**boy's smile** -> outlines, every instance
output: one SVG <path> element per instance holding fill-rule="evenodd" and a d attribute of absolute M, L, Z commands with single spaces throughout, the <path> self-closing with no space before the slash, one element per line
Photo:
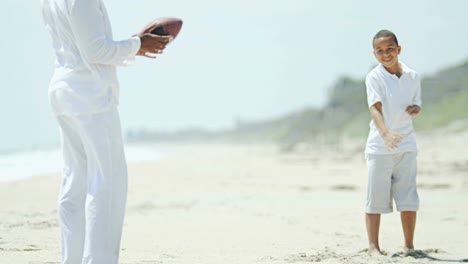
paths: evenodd
<path fill-rule="evenodd" d="M 399 73 L 398 55 L 400 55 L 401 47 L 397 45 L 393 37 L 390 36 L 378 38 L 373 41 L 374 50 L 374 54 L 376 58 L 390 73 L 395 74 Z"/>

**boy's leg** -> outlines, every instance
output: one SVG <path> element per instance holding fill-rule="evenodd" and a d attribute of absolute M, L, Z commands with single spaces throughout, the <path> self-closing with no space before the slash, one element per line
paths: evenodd
<path fill-rule="evenodd" d="M 396 161 L 392 187 L 392 192 L 394 196 L 397 210 L 401 212 L 401 219 L 405 242 L 405 250 L 414 249 L 414 245 L 413 241 L 414 237 L 416 221 L 416 212 L 419 207 L 419 200 L 416 183 L 417 165 L 416 160 L 417 152 L 409 152 L 401 154 Z"/>
<path fill-rule="evenodd" d="M 392 155 L 367 155 L 368 179 L 368 190 L 366 208 L 366 223 L 369 245 L 368 253 L 371 255 L 381 255 L 379 243 L 379 237 L 380 219 L 382 213 L 388 213 L 392 212 L 391 178 L 393 167 Z"/>
<path fill-rule="evenodd" d="M 416 212 L 414 211 L 403 211 L 405 212 L 401 212 L 401 220 L 404 234 L 405 244 L 405 251 L 408 251 L 408 249 L 414 249 L 414 245 L 413 242 L 415 229 L 416 221 Z"/>
<path fill-rule="evenodd" d="M 60 127 L 63 159 L 64 165 L 63 176 L 59 198 L 59 218 L 61 233 L 61 246 L 62 264 L 81 263 L 84 248 L 85 234 L 85 208 L 87 177 L 87 165 L 85 152 L 81 140 L 75 121 L 72 117 L 61 116 L 57 118 Z"/>
<path fill-rule="evenodd" d="M 368 253 L 371 255 L 381 255 L 381 253 L 379 243 L 379 234 L 380 222 L 381 214 L 371 214 L 367 213 L 366 216 L 366 223 L 368 236 L 369 244 Z"/>

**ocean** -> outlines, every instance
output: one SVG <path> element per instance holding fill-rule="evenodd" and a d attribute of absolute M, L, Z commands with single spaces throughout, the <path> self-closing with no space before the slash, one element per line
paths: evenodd
<path fill-rule="evenodd" d="M 51 173 L 58 173 L 62 170 L 63 164 L 60 148 L 55 149 L 20 151 L 4 154 L 0 154 L 0 182 L 14 181 L 33 177 Z M 125 151 L 128 162 L 138 162 L 158 160 L 162 159 L 165 155 L 161 149 L 156 144 L 127 144 L 125 147 Z"/>

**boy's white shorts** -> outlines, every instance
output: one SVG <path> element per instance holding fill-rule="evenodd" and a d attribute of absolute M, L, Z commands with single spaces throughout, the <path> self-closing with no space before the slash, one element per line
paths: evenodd
<path fill-rule="evenodd" d="M 368 171 L 368 190 L 366 206 L 366 213 L 376 214 L 389 213 L 393 212 L 393 205 L 392 200 L 394 199 L 398 211 L 417 211 L 419 207 L 419 200 L 416 183 L 417 166 L 416 157 L 418 152 L 406 152 L 388 155 L 379 155 L 367 154 L 366 156 Z"/>

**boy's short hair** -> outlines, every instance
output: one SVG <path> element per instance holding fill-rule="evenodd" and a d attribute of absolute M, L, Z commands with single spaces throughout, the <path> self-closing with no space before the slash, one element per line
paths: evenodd
<path fill-rule="evenodd" d="M 398 42 L 398 40 L 396 36 L 393 32 L 389 30 L 383 29 L 376 33 L 373 39 L 373 47 L 374 45 L 374 40 L 380 38 L 385 37 L 389 37 L 391 36 L 394 40 L 397 46 L 399 45 Z"/>

